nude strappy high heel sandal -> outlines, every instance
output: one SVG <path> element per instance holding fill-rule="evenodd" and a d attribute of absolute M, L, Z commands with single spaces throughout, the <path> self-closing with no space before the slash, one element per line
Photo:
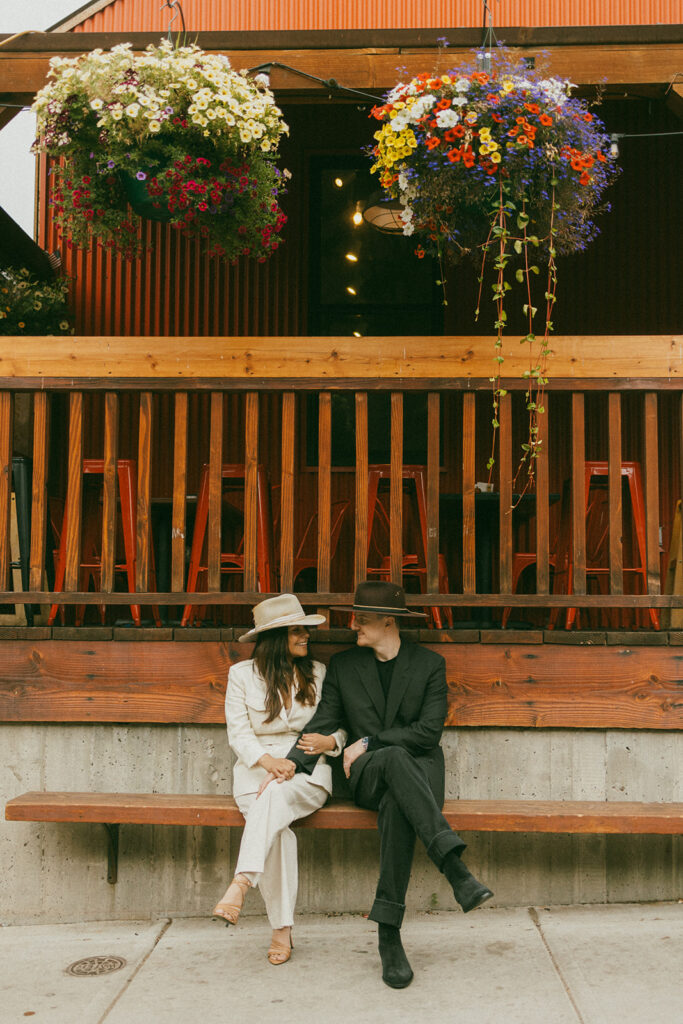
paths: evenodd
<path fill-rule="evenodd" d="M 252 885 L 244 875 L 236 875 L 233 879 L 224 896 L 214 909 L 212 913 L 214 917 L 220 918 L 226 921 L 226 925 L 236 925 L 241 911 L 246 892 Z"/>
<path fill-rule="evenodd" d="M 267 954 L 267 958 L 272 965 L 280 965 L 286 963 L 290 958 L 293 945 L 291 927 L 290 929 L 290 942 L 289 946 L 274 937 L 271 937 L 271 944 Z"/>

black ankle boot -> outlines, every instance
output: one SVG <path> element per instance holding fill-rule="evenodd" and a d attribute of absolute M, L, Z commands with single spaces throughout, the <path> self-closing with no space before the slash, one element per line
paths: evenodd
<path fill-rule="evenodd" d="M 442 867 L 442 871 L 452 887 L 455 898 L 465 913 L 475 909 L 493 896 L 493 892 L 486 886 L 481 883 L 471 874 L 455 851 L 451 851 L 445 858 Z"/>
<path fill-rule="evenodd" d="M 378 928 L 379 950 L 382 966 L 382 978 L 387 985 L 393 988 L 403 988 L 408 986 L 413 978 L 413 972 L 408 961 L 403 948 L 400 935 L 400 929 L 390 925 L 379 923 Z"/>

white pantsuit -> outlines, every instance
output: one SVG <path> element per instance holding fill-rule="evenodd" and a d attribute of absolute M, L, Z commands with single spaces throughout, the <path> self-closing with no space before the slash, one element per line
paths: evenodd
<path fill-rule="evenodd" d="M 315 705 L 302 705 L 293 698 L 288 712 L 284 707 L 272 722 L 266 723 L 266 686 L 253 661 L 249 660 L 234 664 L 229 671 L 225 708 L 229 743 L 237 757 L 233 772 L 233 795 L 246 821 L 235 874 L 242 873 L 261 889 L 271 927 L 276 929 L 292 925 L 297 891 L 297 840 L 290 826 L 292 822 L 311 813 L 323 805 L 332 789 L 331 772 L 325 756 L 321 756 L 311 774 L 300 773 L 282 783 L 272 781 L 260 797 L 255 796 L 267 773 L 257 762 L 266 752 L 274 757 L 285 757 L 312 715 L 319 701 L 325 669 L 321 663 L 314 662 Z M 330 755 L 339 756 L 346 741 L 346 734 L 341 729 L 334 734 L 336 746 Z"/>

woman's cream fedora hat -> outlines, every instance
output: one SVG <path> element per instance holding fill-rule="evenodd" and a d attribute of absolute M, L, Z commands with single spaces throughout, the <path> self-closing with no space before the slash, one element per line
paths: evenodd
<path fill-rule="evenodd" d="M 240 642 L 247 642 L 251 640 L 258 634 L 268 630 L 297 625 L 320 625 L 326 621 L 325 616 L 317 614 L 306 614 L 303 609 L 296 595 L 285 593 L 263 601 L 253 607 L 254 628 L 238 638 Z"/>

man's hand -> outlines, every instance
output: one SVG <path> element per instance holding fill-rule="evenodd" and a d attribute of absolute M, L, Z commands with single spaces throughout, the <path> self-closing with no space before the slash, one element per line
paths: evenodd
<path fill-rule="evenodd" d="M 366 752 L 366 746 L 362 738 L 345 748 L 343 756 L 343 765 L 345 777 L 349 778 L 351 766 L 357 758 Z"/>

